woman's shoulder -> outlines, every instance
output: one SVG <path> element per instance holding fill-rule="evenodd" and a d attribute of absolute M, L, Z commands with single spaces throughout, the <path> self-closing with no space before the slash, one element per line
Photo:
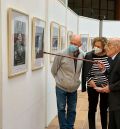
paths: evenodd
<path fill-rule="evenodd" d="M 85 55 L 85 58 L 92 58 L 93 56 L 93 51 L 89 51 L 91 52 L 87 52 Z"/>

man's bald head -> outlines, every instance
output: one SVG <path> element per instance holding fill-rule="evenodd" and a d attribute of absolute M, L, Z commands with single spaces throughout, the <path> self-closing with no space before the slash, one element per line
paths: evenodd
<path fill-rule="evenodd" d="M 116 54 L 120 52 L 120 38 L 110 38 L 108 41 L 107 46 L 106 44 L 106 49 L 107 55 L 111 57 Z"/>
<path fill-rule="evenodd" d="M 113 44 L 111 45 L 118 46 L 119 48 L 120 44 L 120 38 L 111 38 L 108 40 L 108 44 Z"/>
<path fill-rule="evenodd" d="M 79 47 L 81 46 L 81 39 L 80 35 L 72 35 L 70 43 L 75 45 Z"/>

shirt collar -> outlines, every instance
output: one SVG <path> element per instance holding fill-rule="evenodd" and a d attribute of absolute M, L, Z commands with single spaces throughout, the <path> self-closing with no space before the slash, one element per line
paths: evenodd
<path fill-rule="evenodd" d="M 116 54 L 112 57 L 112 59 L 113 61 L 118 53 Z"/>

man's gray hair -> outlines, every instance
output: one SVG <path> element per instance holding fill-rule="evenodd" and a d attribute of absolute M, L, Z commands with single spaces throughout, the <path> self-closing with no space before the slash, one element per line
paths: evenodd
<path fill-rule="evenodd" d="M 120 48 L 120 38 L 110 38 L 108 41 L 108 43 L 110 43 L 115 46 L 119 46 Z"/>

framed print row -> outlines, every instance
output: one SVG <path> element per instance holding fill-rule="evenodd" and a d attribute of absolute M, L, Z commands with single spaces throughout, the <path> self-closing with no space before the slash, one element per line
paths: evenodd
<path fill-rule="evenodd" d="M 80 34 L 81 38 L 82 45 L 81 48 L 85 53 L 89 51 L 91 46 L 90 43 L 90 41 L 89 34 Z"/>
<path fill-rule="evenodd" d="M 58 24 L 59 23 L 53 22 L 51 22 L 50 29 L 50 49 L 51 53 L 57 53 L 66 48 L 67 47 L 66 38 L 66 27 Z M 54 56 L 50 56 L 50 61 L 53 62 L 54 58 Z"/>
<path fill-rule="evenodd" d="M 28 61 L 28 48 L 30 44 L 29 43 L 29 16 L 23 12 L 10 8 L 8 11 L 8 77 L 12 77 L 26 72 L 27 71 Z M 34 70 L 40 68 L 44 65 L 43 57 L 44 41 L 45 23 L 46 22 L 42 20 L 37 18 L 33 18 L 32 29 L 33 30 L 32 33 L 32 70 Z"/>

